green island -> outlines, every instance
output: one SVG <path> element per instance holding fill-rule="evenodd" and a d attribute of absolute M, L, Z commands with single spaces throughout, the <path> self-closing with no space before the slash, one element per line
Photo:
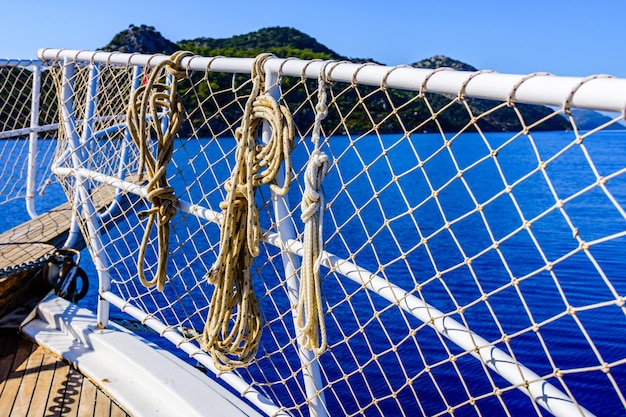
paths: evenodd
<path fill-rule="evenodd" d="M 128 29 L 121 31 L 102 49 L 108 51 L 172 54 L 176 50 L 187 50 L 202 56 L 254 57 L 263 52 L 269 52 L 281 58 L 293 57 L 302 59 L 347 60 L 354 62 L 377 62 L 370 58 L 347 57 L 339 54 L 299 30 L 288 27 L 271 27 L 245 34 L 220 39 L 205 37 L 174 42 L 163 37 L 154 27 L 130 25 Z M 390 99 L 385 100 L 380 92 L 368 95 L 374 88 L 360 87 L 361 96 L 369 96 L 367 101 L 379 103 L 381 106 L 368 106 L 368 113 L 362 108 L 356 108 L 350 118 L 348 128 L 355 133 L 369 132 L 377 122 L 379 133 L 397 132 L 402 130 L 395 119 L 387 117 L 389 113 L 389 102 L 395 103 L 406 102 L 412 93 L 396 90 L 388 90 Z M 503 107 L 482 117 L 478 122 L 480 129 L 486 132 L 519 131 L 522 127 L 518 116 L 512 108 Z M 442 130 L 459 132 L 471 120 L 466 107 L 457 102 L 437 117 Z M 442 55 L 438 55 L 412 63 L 413 68 L 430 68 L 449 67 L 463 71 L 478 71 L 475 67 Z M 580 130 L 592 129 L 608 121 L 608 117 L 594 111 L 574 109 L 572 113 Z M 553 113 L 553 109 L 544 106 L 516 104 L 526 124 L 531 124 Z M 537 126 L 535 130 L 572 130 L 572 124 L 563 117 L 552 117 Z M 401 111 L 406 114 L 413 114 L 417 120 L 427 119 L 431 113 L 423 100 L 415 100 Z M 481 114 L 497 105 L 493 101 L 469 98 L 467 102 L 472 114 Z M 435 112 L 448 104 L 455 98 L 426 93 L 427 99 Z M 423 132 L 435 132 L 439 128 L 432 122 L 419 128 Z M 356 99 L 354 93 L 342 95 L 339 99 L 347 104 Z M 293 95 L 304 94 L 291 92 L 290 101 L 299 101 Z M 626 128 L 619 124 L 612 124 L 613 129 Z M 306 111 L 298 117 L 313 117 Z M 291 80 L 283 80 L 288 86 Z M 338 117 L 330 113 L 329 118 Z"/>
<path fill-rule="evenodd" d="M 572 130 L 572 124 L 563 116 L 547 117 L 554 113 L 553 109 L 545 106 L 524 104 L 516 104 L 515 109 L 502 105 L 495 111 L 488 111 L 500 103 L 488 100 L 471 98 L 464 100 L 468 108 L 452 96 L 425 93 L 425 99 L 410 100 L 415 94 L 408 91 L 389 89 L 384 92 L 374 87 L 361 86 L 336 96 L 336 106 L 342 108 L 351 108 L 358 99 L 357 94 L 366 98 L 365 106 L 360 105 L 353 108 L 349 119 L 344 121 L 344 129 L 354 134 L 367 134 L 375 129 L 380 133 L 390 133 L 405 132 L 408 127 L 400 125 L 397 117 L 389 117 L 394 103 L 408 103 L 398 110 L 403 119 L 409 114 L 414 120 L 428 120 L 432 112 L 449 106 L 437 116 L 437 123 L 431 121 L 420 125 L 418 130 L 408 128 L 409 133 L 418 132 L 459 132 L 471 125 L 468 131 L 475 131 L 475 127 L 470 123 L 471 115 L 481 115 L 476 124 L 483 132 L 513 132 L 523 130 L 517 110 L 527 125 L 549 117 L 532 130 L 557 131 Z M 110 42 L 99 49 L 106 51 L 170 54 L 178 50 L 187 50 L 202 56 L 254 57 L 266 51 L 282 58 L 292 57 L 296 58 L 378 63 L 374 59 L 342 56 L 305 33 L 291 27 L 271 27 L 245 34 L 220 39 L 205 37 L 174 42 L 165 38 L 152 25 L 131 26 L 115 34 Z M 475 67 L 442 55 L 438 55 L 409 64 L 418 68 L 430 68 L 449 67 L 463 71 L 478 71 Z M 610 120 L 607 116 L 594 111 L 572 109 L 572 114 L 579 130 L 592 129 Z M 283 90 L 289 90 L 289 101 L 296 106 L 305 101 L 307 92 L 315 90 L 315 80 L 307 81 L 307 88 L 289 88 L 301 80 L 283 77 Z M 211 77 L 212 89 L 230 85 L 230 76 L 226 74 L 216 74 Z M 312 109 L 302 108 L 295 116 L 295 122 L 307 123 L 314 117 Z M 0 95 L 19 94 L 10 100 L 28 100 L 30 93 L 28 89 L 14 90 L 10 92 L 2 90 Z M 196 91 L 194 100 L 204 102 L 209 93 L 208 88 L 201 88 Z M 225 120 L 236 120 L 240 108 L 225 109 Z M 340 115 L 331 109 L 328 116 L 328 123 L 337 127 Z M 25 115 L 1 113 L 0 126 L 7 120 L 15 120 Z M 56 100 L 52 97 L 43 97 L 42 108 L 55 108 Z M 12 68 L 2 69 L 4 77 L 27 77 L 24 73 L 12 75 Z M 224 94 L 215 106 L 227 103 L 231 98 Z M 609 127 L 615 129 L 626 129 L 625 125 L 614 123 Z M 52 82 L 48 80 L 44 71 L 43 83 Z M 211 126 L 215 128 L 225 128 L 227 123 L 223 121 L 224 126 Z M 51 109 L 44 114 L 55 114 L 55 110 Z M 42 124 L 55 122 L 40 119 Z M 202 109 L 212 112 L 218 107 Z"/>

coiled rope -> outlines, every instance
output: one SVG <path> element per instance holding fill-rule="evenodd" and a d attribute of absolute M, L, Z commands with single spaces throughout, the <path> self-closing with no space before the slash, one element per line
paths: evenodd
<path fill-rule="evenodd" d="M 301 205 L 301 218 L 305 225 L 303 240 L 304 251 L 302 261 L 296 323 L 301 338 L 300 343 L 304 349 L 312 350 L 316 355 L 321 354 L 327 347 L 326 331 L 321 293 L 320 270 L 320 262 L 323 245 L 322 222 L 324 208 L 323 203 L 323 196 L 320 192 L 321 185 L 329 169 L 330 162 L 328 156 L 320 150 L 320 143 L 321 122 L 328 115 L 327 100 L 327 90 L 329 83 L 326 79 L 325 71 L 326 65 L 321 68 L 318 84 L 318 101 L 312 135 L 314 149 L 309 158 L 304 178 L 305 184 Z"/>
<path fill-rule="evenodd" d="M 223 372 L 246 365 L 256 355 L 262 331 L 262 321 L 257 299 L 254 293 L 250 272 L 252 259 L 259 254 L 260 230 L 258 210 L 255 203 L 255 193 L 258 186 L 268 184 L 274 193 L 280 195 L 287 194 L 291 181 L 291 154 L 294 134 L 292 118 L 287 107 L 278 104 L 274 98 L 262 93 L 265 81 L 263 63 L 273 55 L 263 54 L 256 57 L 252 71 L 252 92 L 246 103 L 241 126 L 235 132 L 237 143 L 235 155 L 236 161 L 230 179 L 225 183 L 226 199 L 219 206 L 224 212 L 220 233 L 220 250 L 215 263 L 207 274 L 208 281 L 215 286 L 202 339 L 202 348 L 211 354 L 216 367 Z M 256 144 L 262 122 L 268 122 L 272 135 L 264 145 Z M 285 167 L 285 181 L 282 187 L 272 183 L 284 161 Z"/>
<path fill-rule="evenodd" d="M 177 81 L 186 74 L 180 63 L 182 58 L 192 53 L 184 51 L 178 51 L 171 55 L 170 59 L 164 61 L 155 66 L 145 84 L 140 86 L 132 95 L 126 117 L 129 131 L 140 152 L 139 169 L 140 182 L 145 168 L 148 178 L 146 199 L 152 204 L 151 208 L 139 213 L 140 218 L 148 217 L 148 223 L 139 250 L 137 265 L 140 282 L 148 288 L 156 286 L 159 291 L 163 290 L 166 278 L 166 269 L 169 252 L 170 221 L 176 214 L 177 199 L 174 190 L 167 182 L 167 168 L 173 152 L 174 139 L 180 127 L 182 108 L 177 91 Z M 145 257 L 152 229 L 157 220 L 158 234 L 158 257 L 157 271 L 151 280 L 146 279 L 144 267 Z M 156 158 L 152 155 L 149 144 L 154 134 L 157 140 Z M 169 85 L 161 81 L 168 75 L 172 77 Z M 167 115 L 167 125 L 164 132 L 162 126 L 162 120 Z"/>

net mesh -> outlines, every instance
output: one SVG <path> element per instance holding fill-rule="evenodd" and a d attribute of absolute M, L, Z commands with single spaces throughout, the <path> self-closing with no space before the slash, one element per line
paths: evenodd
<path fill-rule="evenodd" d="M 29 146 L 29 135 L 31 131 L 32 95 L 34 78 L 33 73 L 36 63 L 26 62 L 18 66 L 0 62 L 0 133 L 0 160 L 6 163 L 0 174 L 0 205 L 11 203 L 26 196 Z M 41 194 L 53 178 L 50 171 L 54 149 L 54 141 L 48 140 L 56 137 L 55 125 L 58 121 L 57 106 L 57 92 L 53 85 L 53 80 L 45 71 L 42 76 L 37 77 L 41 85 L 42 94 L 39 100 L 40 108 L 36 124 L 40 131 L 38 145 L 36 150 L 33 177 L 35 193 Z M 43 211 L 51 206 L 44 201 Z"/>
<path fill-rule="evenodd" d="M 464 95 L 452 96 L 349 83 L 334 82 L 328 92 L 328 115 L 322 124 L 320 149 L 331 157 L 331 167 L 323 184 L 326 211 L 323 217 L 323 240 L 327 258 L 320 270 L 329 348 L 317 358 L 322 382 L 315 395 L 324 397 L 324 407 L 330 415 L 545 415 L 540 399 L 528 394 L 528 380 L 513 384 L 476 358 L 478 348 L 499 349 L 535 372 L 537 380 L 551 383 L 570 397 L 573 403 L 599 414 L 617 414 L 625 410 L 626 352 L 620 337 L 626 329 L 624 286 L 626 223 L 626 145 L 619 115 L 590 130 L 580 130 L 577 118 L 568 110 L 475 99 Z M 168 170 L 168 177 L 182 208 L 172 221 L 166 290 L 147 289 L 139 284 L 136 259 L 147 224 L 137 214 L 148 207 L 146 199 L 126 190 L 97 222 L 102 247 L 90 247 L 94 256 L 104 260 L 114 293 L 196 344 L 204 327 L 213 288 L 205 279 L 219 251 L 219 227 L 215 219 L 226 196 L 224 186 L 234 166 L 235 134 L 252 87 L 249 75 L 190 70 L 179 87 L 185 117 Z M 311 138 L 316 111 L 318 80 L 280 76 L 277 86 L 296 123 L 296 139 L 292 155 L 294 180 L 286 199 L 286 217 L 275 210 L 269 188 L 260 187 L 256 199 L 265 238 L 251 271 L 264 322 L 261 345 L 254 361 L 235 373 L 293 415 L 309 415 L 310 394 L 305 385 L 293 321 L 289 279 L 285 272 L 285 250 L 296 251 L 304 229 L 299 213 L 307 161 L 314 148 Z M 74 133 L 64 126 L 56 157 L 60 167 L 74 167 L 68 139 L 89 129 L 96 133 L 84 141 L 82 168 L 136 184 L 138 153 L 122 123 L 133 85 L 145 79 L 148 70 L 100 64 L 94 125 L 76 122 Z M 85 121 L 90 65 L 78 65 L 70 81 L 73 118 Z M 480 336 L 469 349 L 452 342 L 455 335 L 436 330 L 435 322 L 455 320 L 464 330 Z M 157 270 L 157 233 L 152 234 L 143 269 Z M 295 234 L 293 246 L 272 244 L 279 225 Z M 428 304 L 428 320 L 419 320 L 406 305 L 411 299 Z M 393 283 L 398 289 L 389 301 L 372 291 L 379 282 Z M 70 200 L 76 196 L 77 178 L 66 174 L 58 176 Z M 49 72 L 60 86 L 63 66 L 53 62 Z M 102 186 L 92 175 L 86 186 L 92 189 Z"/>

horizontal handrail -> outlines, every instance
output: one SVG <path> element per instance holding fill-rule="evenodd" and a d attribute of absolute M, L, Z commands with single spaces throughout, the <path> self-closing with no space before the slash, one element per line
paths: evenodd
<path fill-rule="evenodd" d="M 322 69 L 328 80 L 374 86 L 384 85 L 389 88 L 399 88 L 418 92 L 425 91 L 442 94 L 461 95 L 468 97 L 542 105 L 585 108 L 595 110 L 616 112 L 624 114 L 626 107 L 626 79 L 609 77 L 602 75 L 586 77 L 566 77 L 543 74 L 518 75 L 490 72 L 442 71 L 404 66 L 387 66 L 375 64 L 360 64 L 345 62 L 314 61 L 275 58 L 265 61 L 266 70 L 289 76 L 317 79 Z M 43 60 L 68 59 L 123 65 L 153 66 L 169 58 L 164 55 L 150 55 L 113 52 L 95 52 L 59 49 L 40 49 L 37 56 Z M 203 57 L 195 56 L 182 59 L 181 65 L 191 71 L 250 73 L 254 59 L 248 58 Z"/>
<path fill-rule="evenodd" d="M 0 132 L 0 139 L 16 137 L 29 135 L 31 133 L 37 133 L 58 130 L 59 126 L 59 123 L 50 124 L 41 126 L 36 126 L 11 130 L 5 131 Z"/>
<path fill-rule="evenodd" d="M 59 126 L 59 122 L 40 126 L 34 126 L 0 132 L 0 139 L 25 136 L 31 133 L 37 133 L 58 130 Z M 97 137 L 108 134 L 115 131 L 123 129 L 126 127 L 126 123 L 124 122 L 102 130 L 95 133 L 93 137 Z M 108 116 L 94 117 L 92 121 L 104 122 L 113 120 L 114 121 L 118 121 L 125 120 L 125 115 L 118 115 L 114 116 Z M 84 120 L 78 120 L 78 123 L 82 123 Z"/>
<path fill-rule="evenodd" d="M 39 60 L 27 59 L 0 59 L 0 67 L 16 67 L 20 66 L 24 67 L 29 66 L 40 65 L 43 63 Z"/>

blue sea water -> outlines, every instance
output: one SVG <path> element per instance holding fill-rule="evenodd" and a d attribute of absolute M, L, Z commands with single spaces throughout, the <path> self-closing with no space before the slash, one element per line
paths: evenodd
<path fill-rule="evenodd" d="M 409 141 L 390 136 L 362 138 L 356 146 L 347 138 L 332 141 L 334 155 L 346 154 L 337 162 L 343 178 L 334 171 L 325 181 L 325 193 L 332 204 L 333 222 L 326 222 L 325 232 L 340 224 L 343 238 L 330 237 L 326 249 L 345 257 L 362 249 L 356 257 L 358 264 L 374 272 L 385 264 L 384 276 L 407 291 L 422 283 L 420 297 L 443 312 L 454 312 L 458 306 L 467 306 L 463 316 L 452 314 L 457 321 L 465 321 L 475 332 L 488 340 L 498 340 L 504 334 L 512 336 L 509 343 L 496 344 L 541 376 L 550 374 L 555 367 L 564 370 L 596 367 L 593 371 L 572 373 L 559 380 L 550 377 L 550 382 L 573 393 L 580 403 L 599 415 L 622 415 L 625 410 L 617 392 L 626 386 L 626 368 L 620 361 L 626 352 L 622 336 L 626 330 L 626 314 L 619 301 L 626 291 L 626 219 L 623 212 L 626 201 L 626 133 L 605 131 L 585 138 L 580 146 L 572 132 L 545 132 L 511 139 L 512 134 L 465 134 L 450 142 L 448 152 L 440 134 L 416 135 Z M 395 390 L 414 413 L 436 414 L 467 400 L 466 385 L 474 397 L 488 394 L 494 388 L 475 359 L 464 355 L 453 364 L 446 359 L 460 350 L 425 328 L 413 338 L 407 337 L 407 324 L 402 314 L 384 314 L 370 326 L 371 333 L 386 334 L 381 345 L 354 352 L 342 346 L 333 352 L 341 357 L 335 367 L 346 361 L 354 364 L 327 377 L 340 379 L 347 371 L 367 364 L 371 353 L 384 353 L 394 344 L 400 353 L 382 357 L 384 371 L 370 362 L 368 380 L 379 380 L 382 397 Z M 335 315 L 342 318 L 335 331 L 348 336 L 372 315 L 372 308 L 364 301 L 363 320 L 351 319 L 349 309 L 336 308 Z M 368 392 L 351 393 L 346 383 L 344 396 L 331 397 L 337 408 L 351 413 L 367 402 Z M 535 411 L 519 389 L 503 394 L 515 415 L 535 415 Z M 477 401 L 484 415 L 507 415 L 496 396 Z M 367 410 L 366 415 L 396 415 L 400 413 L 392 397 Z M 323 288 L 331 304 L 346 293 L 332 294 L 336 283 L 329 279 Z M 477 415 L 470 405 L 455 410 L 455 415 Z M 574 235 L 591 244 L 587 253 L 578 250 L 579 242 Z M 381 206 L 367 202 L 374 191 L 380 194 Z M 359 335 L 353 339 L 363 346 L 376 343 Z M 403 367 L 410 376 L 422 373 L 407 387 Z M 601 363 L 613 364 L 608 375 L 597 368 Z M 532 221 L 532 234 L 520 229 L 525 221 Z M 477 203 L 484 205 L 484 217 L 473 211 Z M 429 237 L 428 250 L 419 243 L 422 235 Z M 349 178 L 350 198 L 341 190 L 347 183 L 344 178 Z M 461 266 L 466 257 L 474 258 L 470 268 Z M 569 307 L 583 309 L 574 315 L 565 314 Z M 499 242 L 499 252 L 489 249 L 494 240 Z M 438 395 L 437 385 L 447 387 L 445 395 Z M 594 186 L 600 177 L 609 179 L 600 187 Z M 397 378 L 387 379 L 391 369 L 397 369 Z M 538 334 L 530 330 L 535 322 L 541 325 Z M 371 238 L 377 250 L 369 250 L 366 243 Z M 521 280 L 518 286 L 510 285 L 512 276 Z M 490 303 L 477 302 L 487 292 Z M 557 199 L 563 201 L 563 209 L 554 208 Z M 388 228 L 382 227 L 383 219 L 392 219 Z M 489 155 L 498 149 L 497 164 Z M 433 279 L 437 271 L 444 271 L 442 279 Z M 351 217 L 358 206 L 363 216 Z M 438 190 L 438 199 L 429 198 L 433 190 Z M 539 161 L 546 162 L 545 170 L 538 170 Z M 397 259 L 405 252 L 408 264 Z M 431 373 L 423 373 L 425 365 L 433 367 Z M 553 264 L 552 271 L 543 269 L 548 262 Z M 495 375 L 498 386 L 508 386 Z M 359 175 L 367 165 L 369 176 Z M 345 398 L 355 397 L 353 407 Z M 509 184 L 512 193 L 501 192 Z M 389 181 L 396 176 L 399 187 Z M 451 223 L 450 232 L 444 229 L 447 222 Z M 463 169 L 462 181 L 456 173 Z M 455 365 L 465 381 L 460 381 Z M 408 320 L 413 327 L 421 323 Z"/>
<path fill-rule="evenodd" d="M 324 192 L 330 207 L 324 222 L 327 250 L 345 258 L 353 254 L 355 261 L 409 291 L 422 284 L 418 295 L 443 312 L 455 312 L 457 305 L 468 306 L 462 319 L 457 313 L 453 318 L 466 321 L 475 332 L 488 340 L 498 340 L 503 334 L 514 335 L 508 345 L 497 343 L 540 376 L 550 374 L 554 367 L 564 370 L 591 367 L 593 371 L 565 374 L 563 381 L 580 403 L 598 415 L 622 415 L 625 411 L 615 390 L 626 388 L 626 365 L 619 362 L 626 357 L 626 316 L 622 307 L 610 302 L 626 294 L 626 222 L 623 211 L 626 206 L 626 172 L 626 134 L 622 132 L 600 132 L 583 141 L 584 147 L 574 144 L 572 132 L 546 132 L 508 142 L 511 134 L 464 135 L 442 149 L 443 137 L 435 134 L 416 135 L 407 141 L 393 135 L 360 138 L 357 143 L 346 137 L 332 138 L 330 153 L 337 163 L 324 182 Z M 473 396 L 486 398 L 477 401 L 483 415 L 507 415 L 497 398 L 486 395 L 494 389 L 482 366 L 471 356 L 461 354 L 454 364 L 446 360 L 450 354 L 459 354 L 461 350 L 415 319 L 386 306 L 382 299 L 364 294 L 357 285 L 329 273 L 323 284 L 325 299 L 334 312 L 326 318 L 333 355 L 321 356 L 324 379 L 333 383 L 333 392 L 326 392 L 326 400 L 333 414 L 356 413 L 364 406 L 364 415 L 400 415 L 397 403 L 402 403 L 405 415 L 436 414 Z M 504 391 L 503 398 L 516 415 L 535 415 L 537 411 L 519 390 Z M 22 201 L 4 205 L 0 228 L 4 230 L 26 219 Z M 291 336 L 278 325 L 271 325 L 274 336 L 264 335 L 263 344 L 266 351 L 286 345 Z M 178 166 L 185 166 L 185 159 L 201 151 L 210 153 L 212 144 L 207 138 L 176 155 Z M 289 379 L 289 364 L 268 364 L 267 370 L 250 371 Z M 273 320 L 276 309 L 287 311 L 288 305 L 274 306 L 266 298 L 262 300 L 266 320 Z M 283 387 L 272 388 L 275 395 L 302 397 L 290 381 Z M 46 201 L 65 198 L 57 183 L 46 190 Z M 294 167 L 303 167 L 307 154 L 300 146 L 294 152 Z M 578 251 L 575 233 L 591 244 L 588 253 Z M 455 416 L 478 415 L 470 404 L 456 410 Z M 183 190 L 187 180 L 185 172 L 171 182 L 175 189 Z M 277 284 L 270 271 L 265 286 L 256 284 L 258 293 Z M 184 193 L 188 199 L 201 199 L 201 189 L 188 189 Z M 96 300 L 94 285 L 83 305 L 94 308 Z M 532 234 L 518 231 L 524 220 L 532 221 Z M 188 263 L 183 251 L 174 251 L 173 262 Z M 81 266 L 95 276 L 86 251 Z M 477 203 L 484 204 L 484 218 L 478 211 L 466 216 Z M 475 257 L 471 268 L 457 266 L 467 257 Z M 584 308 L 575 315 L 564 314 L 568 306 Z M 610 178 L 602 187 L 594 187 L 598 176 Z M 376 406 L 366 407 L 372 396 L 383 398 Z M 497 385 L 508 386 L 499 376 L 489 373 Z M 264 266 L 269 253 L 262 254 L 255 264 Z M 608 374 L 596 368 L 603 363 L 611 365 Z M 533 323 L 541 324 L 539 334 L 528 330 Z M 500 242 L 499 251 L 487 250 L 495 240 Z M 553 208 L 557 199 L 564 200 L 563 210 Z M 493 149 L 499 149 L 497 163 L 489 156 Z M 545 170 L 536 170 L 539 160 L 548 162 Z M 291 201 L 298 201 L 300 189 L 290 193 Z M 489 293 L 489 304 L 474 301 Z M 509 285 L 512 276 L 521 279 L 517 287 Z M 552 272 L 542 269 L 548 260 L 554 265 Z M 374 192 L 380 195 L 380 204 L 369 199 Z M 429 237 L 428 247 L 419 244 L 423 235 Z M 347 294 L 355 294 L 350 304 L 343 302 Z M 226 162 L 218 175 L 229 175 Z M 208 199 L 211 205 L 219 202 L 218 194 Z M 512 193 L 501 193 L 506 185 L 512 185 Z M 550 382 L 562 388 L 561 381 L 550 377 Z M 436 199 L 429 198 L 433 190 L 441 190 Z M 379 355 L 379 361 L 370 361 L 372 352 Z M 445 387 L 443 396 L 438 393 L 437 386 Z M 443 270 L 443 279 L 432 278 Z M 452 234 L 444 227 L 450 221 Z M 374 309 L 383 312 L 374 319 Z M 422 372 L 427 364 L 432 372 Z"/>

